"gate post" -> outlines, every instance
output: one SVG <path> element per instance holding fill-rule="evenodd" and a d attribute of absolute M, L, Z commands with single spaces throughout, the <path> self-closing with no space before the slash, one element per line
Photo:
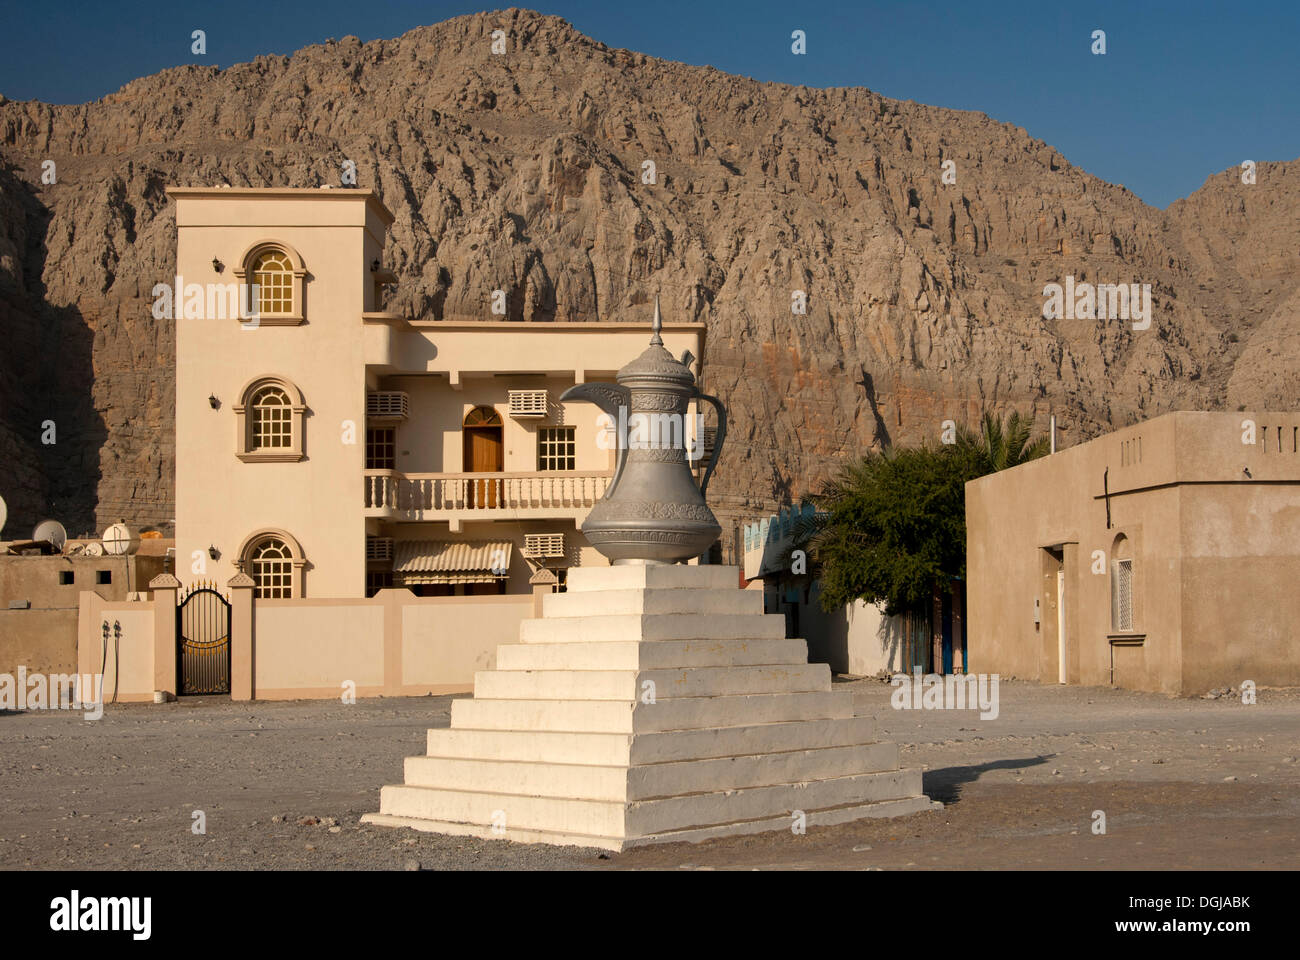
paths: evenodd
<path fill-rule="evenodd" d="M 168 573 L 162 573 L 149 582 L 148 587 L 153 593 L 154 614 L 153 635 L 153 690 L 166 692 L 173 699 L 177 693 L 177 594 L 181 585 L 179 579 Z"/>
<path fill-rule="evenodd" d="M 529 582 L 533 589 L 533 618 L 543 618 L 543 597 L 553 592 L 553 585 L 558 584 L 558 578 L 554 572 L 548 568 L 539 568 L 532 576 Z"/>
<path fill-rule="evenodd" d="M 239 572 L 227 582 L 231 598 L 230 621 L 230 695 L 232 701 L 248 701 L 255 698 L 254 669 L 253 597 L 255 582 L 245 573 Z"/>

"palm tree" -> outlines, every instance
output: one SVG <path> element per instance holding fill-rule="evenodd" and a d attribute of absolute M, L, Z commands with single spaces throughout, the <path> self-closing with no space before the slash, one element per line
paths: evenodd
<path fill-rule="evenodd" d="M 1031 441 L 1034 416 L 1022 417 L 1018 411 L 1012 411 L 1005 424 L 992 413 L 986 411 L 982 417 L 980 426 L 976 432 L 962 426 L 958 435 L 958 446 L 978 459 L 986 473 L 1001 471 L 1043 456 L 1049 452 L 1051 442 L 1047 436 L 1041 436 Z"/>

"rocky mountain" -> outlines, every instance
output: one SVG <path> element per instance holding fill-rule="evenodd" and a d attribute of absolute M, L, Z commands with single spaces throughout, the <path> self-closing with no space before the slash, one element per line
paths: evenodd
<path fill-rule="evenodd" d="M 490 290 L 508 290 L 510 316 L 521 321 L 646 319 L 658 291 L 666 319 L 708 322 L 704 385 L 729 405 L 733 432 L 710 493 L 722 516 L 743 517 L 817 489 L 839 459 L 870 447 L 938 438 L 944 420 L 974 420 L 981 408 L 1058 414 L 1067 444 L 1174 409 L 1296 408 L 1300 346 L 1300 163 L 1258 163 L 1254 185 L 1231 168 L 1164 212 L 1074 167 L 1052 147 L 988 116 L 886 99 L 862 88 L 821 90 L 760 82 L 604 46 L 556 17 L 516 10 L 467 16 L 364 45 L 353 37 L 225 68 L 188 65 L 137 80 L 94 103 L 70 106 L 2 101 L 0 113 L 0 490 L 10 502 L 9 535 L 22 535 L 39 514 L 55 513 L 77 532 L 123 517 L 152 524 L 172 517 L 172 323 L 151 318 L 148 291 L 173 275 L 174 221 L 166 185 L 309 186 L 338 182 L 345 159 L 396 214 L 387 259 L 402 281 L 392 308 L 420 317 L 489 318 Z M 1044 284 L 1150 283 L 1154 317 L 1145 331 L 1119 320 L 1043 319 Z M 506 31 L 506 53 L 492 53 L 492 32 Z M 57 183 L 42 183 L 44 161 L 55 161 Z M 55 421 L 56 443 L 42 443 L 44 422 Z M 806 295 L 806 314 L 791 310 L 797 290 Z"/>

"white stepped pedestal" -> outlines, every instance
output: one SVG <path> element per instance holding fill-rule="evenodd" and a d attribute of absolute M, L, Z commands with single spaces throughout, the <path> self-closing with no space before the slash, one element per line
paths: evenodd
<path fill-rule="evenodd" d="M 900 768 L 896 744 L 874 741 L 872 719 L 855 715 L 852 694 L 832 688 L 827 666 L 807 663 L 804 641 L 784 638 L 784 617 L 763 614 L 761 593 L 740 590 L 735 566 L 631 566 L 571 569 L 566 593 L 545 597 L 542 618 L 522 622 L 519 643 L 498 646 L 496 670 L 476 673 L 474 698 L 454 701 L 450 728 L 429 730 L 427 755 L 406 759 L 404 784 L 383 787 L 379 813 L 364 816 L 366 822 L 444 833 L 623 850 L 636 845 L 790 829 L 797 810 L 811 826 L 941 807 L 922 794 L 920 771 Z"/>

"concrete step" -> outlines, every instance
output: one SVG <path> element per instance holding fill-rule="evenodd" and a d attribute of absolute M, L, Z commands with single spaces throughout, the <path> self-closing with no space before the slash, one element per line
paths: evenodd
<path fill-rule="evenodd" d="M 619 641 L 579 643 L 525 643 L 503 644 L 497 647 L 496 668 L 502 670 L 637 670 L 713 666 L 739 666 L 807 663 L 807 644 L 801 639 L 771 638 L 751 640 Z"/>
<path fill-rule="evenodd" d="M 734 566 L 665 564 L 645 565 L 630 564 L 617 566 L 570 568 L 566 578 L 566 591 L 572 593 L 610 590 L 649 589 L 683 590 L 694 589 L 740 589 L 739 568 Z"/>
<path fill-rule="evenodd" d="M 404 758 L 404 785 L 472 793 L 513 794 L 525 790 L 529 796 L 622 802 L 626 797 L 628 772 L 624 766 L 571 765 L 528 762 L 416 756 Z"/>
<path fill-rule="evenodd" d="M 833 690 L 823 692 L 661 699 L 653 705 L 624 701 L 584 701 L 456 699 L 452 702 L 451 723 L 452 729 L 473 729 L 576 732 L 581 733 L 635 733 L 730 727 L 820 719 L 853 717 L 851 693 Z"/>
<path fill-rule="evenodd" d="M 733 584 L 727 589 L 653 590 L 607 590 L 551 594 L 543 597 L 543 614 L 544 618 L 622 615 L 696 614 L 711 615 L 750 615 L 763 613 L 763 594 L 759 591 L 739 590 Z"/>
<path fill-rule="evenodd" d="M 498 828 L 480 824 L 451 822 L 375 813 L 366 813 L 361 818 L 362 823 L 391 828 L 403 828 L 444 835 L 473 837 L 489 840 L 506 840 L 518 843 L 545 843 L 553 845 L 593 848 L 621 852 L 631 845 L 618 838 L 535 830 Z"/>
<path fill-rule="evenodd" d="M 701 729 L 637 733 L 632 736 L 630 747 L 630 762 L 637 765 L 695 759 L 756 754 L 768 751 L 776 752 L 871 743 L 875 741 L 875 722 L 870 717 L 808 719 L 790 722 L 770 722 Z"/>
<path fill-rule="evenodd" d="M 808 812 L 827 807 L 902 799 L 922 795 L 922 778 L 919 768 L 867 773 L 803 783 L 791 783 L 704 794 L 638 801 L 627 804 L 626 836 L 634 837 L 717 824 L 788 815 L 792 824 L 794 811 Z"/>
<path fill-rule="evenodd" d="M 488 700 L 473 698 L 452 701 L 451 724 L 452 729 L 474 729 L 598 733 L 632 733 L 635 727 L 634 704 L 626 701 L 598 701 L 564 702 L 552 700 Z"/>
<path fill-rule="evenodd" d="M 362 816 L 362 822 L 389 827 L 400 827 L 449 835 L 480 837 L 484 839 L 503 839 L 515 842 L 590 847 L 618 852 L 645 845 L 664 843 L 698 842 L 722 837 L 789 830 L 791 819 L 788 815 L 670 831 L 633 838 L 604 837 L 585 834 L 508 827 L 499 829 L 488 825 L 429 820 L 372 813 Z M 943 808 L 941 804 L 918 796 L 901 799 L 859 804 L 849 804 L 805 812 L 808 827 L 826 826 L 868 818 L 905 816 L 913 813 Z"/>
<path fill-rule="evenodd" d="M 405 785 L 488 793 L 513 793 L 526 783 L 528 793 L 534 796 L 596 800 L 641 800 L 817 780 L 898 769 L 898 748 L 890 742 L 743 756 L 693 760 L 628 767 L 437 757 L 407 757 L 405 764 Z"/>
<path fill-rule="evenodd" d="M 785 616 L 777 614 L 716 615 L 705 617 L 689 614 L 659 614 L 655 615 L 613 615 L 594 617 L 560 617 L 522 620 L 520 628 L 521 642 L 602 642 L 655 640 L 756 639 L 785 637 L 786 627 Z"/>
<path fill-rule="evenodd" d="M 790 831 L 792 818 L 788 815 L 661 832 L 625 840 L 622 844 L 601 844 L 606 848 L 620 851 L 649 844 L 690 842 L 695 843 L 728 836 L 747 835 L 770 831 Z M 901 799 L 842 805 L 804 812 L 808 828 L 839 824 L 861 819 L 905 816 L 913 813 L 941 809 L 943 805 L 923 795 Z M 547 835 L 537 834 L 529 842 L 565 843 L 569 841 L 547 839 Z"/>
<path fill-rule="evenodd" d="M 634 766 L 628 769 L 628 799 L 632 801 L 791 783 L 799 783 L 875 772 L 896 771 L 899 767 L 899 751 L 896 743 L 884 742 L 709 759 L 694 759 L 677 762 Z"/>
<path fill-rule="evenodd" d="M 438 728 L 427 732 L 427 755 L 437 757 L 490 760 L 525 761 L 565 764 L 583 764 L 603 766 L 625 766 L 629 764 L 635 735 L 631 733 L 582 733 L 566 731 L 526 730 L 487 730 Z"/>
<path fill-rule="evenodd" d="M 560 731 L 515 730 L 431 729 L 427 735 L 427 755 L 437 757 L 621 766 L 777 752 L 872 743 L 875 738 L 875 723 L 869 717 L 841 718 L 651 733 L 580 733 Z"/>
<path fill-rule="evenodd" d="M 784 818 L 792 824 L 794 810 L 810 814 L 820 809 L 904 799 L 921 796 L 920 770 L 896 770 L 808 782 L 783 784 L 630 802 L 552 797 L 389 784 L 381 789 L 380 814 L 385 816 L 501 827 L 508 830 L 535 830 L 617 839 L 631 838 L 754 820 Z"/>
<path fill-rule="evenodd" d="M 596 801 L 445 790 L 407 785 L 388 785 L 381 788 L 379 813 L 386 816 L 472 824 L 482 827 L 500 826 L 505 829 L 543 830 L 613 838 L 623 837 L 625 803 L 617 801 Z"/>
<path fill-rule="evenodd" d="M 658 700 L 685 697 L 704 697 L 829 691 L 831 683 L 829 668 L 824 664 L 803 664 L 709 667 L 692 667 L 642 671 L 554 670 L 520 671 L 498 669 L 475 673 L 475 699 L 524 700 L 636 700 L 640 698 Z M 644 707 L 651 708 L 656 704 L 644 703 Z"/>

